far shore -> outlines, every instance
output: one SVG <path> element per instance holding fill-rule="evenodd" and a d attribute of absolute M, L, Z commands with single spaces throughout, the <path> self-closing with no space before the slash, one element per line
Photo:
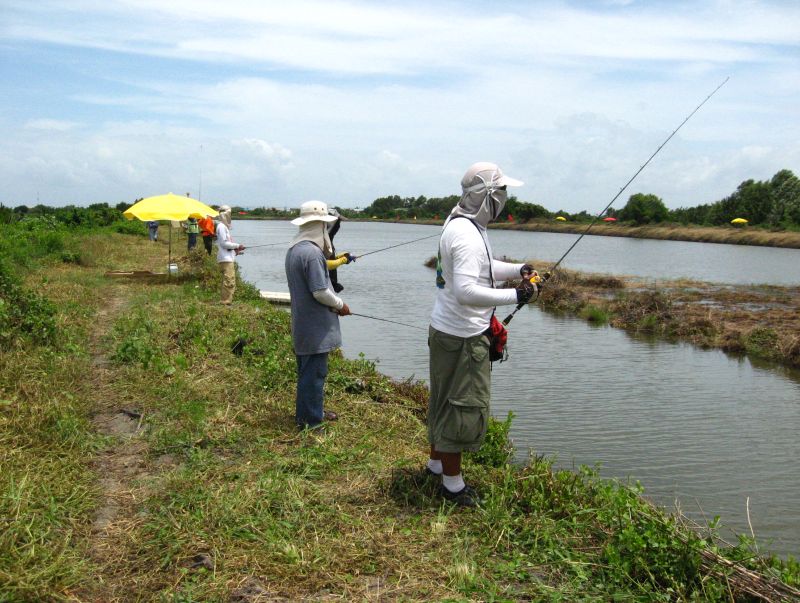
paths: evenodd
<path fill-rule="evenodd" d="M 800 231 L 772 230 L 749 226 L 738 227 L 730 226 L 711 227 L 673 224 L 635 226 L 619 223 L 611 223 L 597 222 L 588 231 L 590 235 L 695 242 L 774 247 L 800 249 Z M 587 231 L 589 223 L 549 221 L 531 221 L 524 223 L 507 222 L 490 224 L 492 229 L 573 234 L 581 234 Z M 429 225 L 442 225 L 444 220 L 436 220 L 345 218 L 354 222 L 372 222 Z M 290 218 L 236 216 L 236 219 L 288 220 Z"/>

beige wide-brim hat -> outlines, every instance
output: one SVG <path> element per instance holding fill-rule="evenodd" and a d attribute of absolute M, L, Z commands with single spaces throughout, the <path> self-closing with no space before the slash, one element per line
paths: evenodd
<path fill-rule="evenodd" d="M 327 204 L 323 202 L 312 200 L 303 203 L 300 208 L 300 216 L 292 220 L 291 224 L 299 226 L 312 221 L 332 222 L 337 220 L 336 216 L 329 215 Z"/>

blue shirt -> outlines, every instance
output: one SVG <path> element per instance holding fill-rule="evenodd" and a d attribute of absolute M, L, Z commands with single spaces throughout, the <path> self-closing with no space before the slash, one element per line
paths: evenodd
<path fill-rule="evenodd" d="M 319 247 L 310 241 L 302 241 L 288 249 L 285 260 L 285 268 L 291 301 L 291 323 L 295 355 L 309 355 L 329 352 L 341 346 L 341 336 L 338 314 L 332 311 L 330 307 L 322 304 L 314 299 L 312 292 L 330 288 L 330 281 L 324 256 Z"/>

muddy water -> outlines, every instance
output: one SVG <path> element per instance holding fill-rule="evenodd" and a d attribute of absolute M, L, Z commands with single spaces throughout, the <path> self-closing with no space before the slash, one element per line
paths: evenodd
<path fill-rule="evenodd" d="M 595 328 L 580 320 L 553 317 L 531 306 L 518 313 L 510 328 L 511 358 L 493 372 L 493 413 L 499 417 L 515 413 L 512 435 L 520 461 L 530 453 L 556 456 L 558 466 L 600 465 L 602 475 L 640 480 L 649 496 L 668 507 L 677 502 L 686 514 L 702 522 L 720 514 L 724 526 L 748 534 L 747 506 L 754 533 L 767 548 L 781 554 L 800 555 L 800 437 L 800 373 L 691 347 L 636 338 L 614 328 Z M 405 327 L 360 317 L 342 319 L 345 355 L 354 357 L 361 353 L 377 361 L 379 370 L 396 378 L 427 378 L 426 327 L 434 296 L 433 272 L 421 264 L 436 252 L 436 238 L 368 256 L 339 270 L 344 297 L 354 312 L 409 324 Z M 759 282 L 800 285 L 800 250 L 598 237 L 585 237 L 564 263 L 567 268 L 661 279 L 685 277 L 716 282 Z M 346 222 L 335 240 L 337 249 L 360 254 L 439 232 L 436 227 Z M 491 231 L 495 254 L 556 260 L 575 239 L 575 235 Z M 249 250 L 239 261 L 245 278 L 265 290 L 286 291 L 283 263 L 286 244 Z M 235 222 L 233 235 L 247 244 L 289 242 L 296 229 L 286 222 Z"/>

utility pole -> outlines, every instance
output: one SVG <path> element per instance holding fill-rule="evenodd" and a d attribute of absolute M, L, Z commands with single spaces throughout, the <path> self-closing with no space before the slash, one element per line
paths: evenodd
<path fill-rule="evenodd" d="M 199 180 L 198 201 L 202 201 L 202 156 L 203 146 L 201 143 L 200 147 L 200 151 Z"/>

